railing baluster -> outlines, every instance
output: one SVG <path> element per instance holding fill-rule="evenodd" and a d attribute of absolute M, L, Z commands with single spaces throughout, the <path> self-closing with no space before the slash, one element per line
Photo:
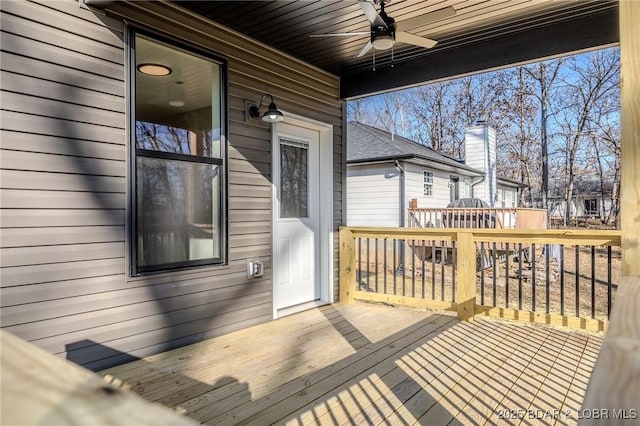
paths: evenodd
<path fill-rule="evenodd" d="M 532 287 L 532 311 L 535 312 L 536 308 L 536 249 L 535 244 L 532 244 L 531 248 L 532 254 L 531 261 L 532 275 L 531 279 Z"/>
<path fill-rule="evenodd" d="M 522 280 L 523 282 L 522 275 L 522 264 L 523 266 L 522 257 L 523 253 L 522 248 L 522 243 L 519 243 L 518 246 L 518 309 L 522 310 Z"/>
<path fill-rule="evenodd" d="M 591 318 L 595 320 L 595 304 L 596 298 L 595 291 L 596 293 L 595 282 L 596 269 L 595 266 L 595 246 L 592 245 L 591 248 Z"/>
<path fill-rule="evenodd" d="M 456 303 L 455 293 L 456 295 L 456 272 L 457 252 L 456 241 L 452 241 L 452 302 Z"/>
<path fill-rule="evenodd" d="M 580 316 L 580 298 L 579 283 L 580 279 L 579 270 L 579 245 L 575 245 L 575 278 L 576 276 L 575 285 L 575 316 L 578 317 Z"/>
<path fill-rule="evenodd" d="M 396 279 L 398 266 L 397 261 L 397 244 L 398 240 L 394 239 L 393 240 L 393 269 L 392 273 L 393 279 L 393 294 L 396 295 L 397 293 L 397 281 Z"/>
<path fill-rule="evenodd" d="M 505 248 L 505 307 L 509 309 L 509 301 L 510 300 L 509 287 L 509 243 L 506 243 Z"/>
<path fill-rule="evenodd" d="M 366 267 L 367 291 L 369 291 L 371 287 L 370 278 L 370 238 L 366 238 Z"/>
<path fill-rule="evenodd" d="M 378 293 L 379 289 L 379 268 L 378 249 L 378 245 L 379 239 L 375 237 L 374 241 L 375 255 L 374 257 L 375 261 L 375 292 Z"/>
<path fill-rule="evenodd" d="M 444 301 L 445 283 L 445 266 L 446 252 L 445 241 L 441 241 L 441 300 Z"/>
<path fill-rule="evenodd" d="M 422 283 L 422 287 L 421 285 L 422 291 L 422 298 L 426 299 L 425 288 L 425 270 L 426 240 L 423 240 L 421 246 L 421 261 Z"/>
<path fill-rule="evenodd" d="M 400 240 L 401 267 L 399 271 L 402 275 L 401 279 L 402 283 L 402 295 L 406 297 L 406 272 L 405 274 L 406 268 L 406 245 L 405 247 L 406 240 Z"/>
<path fill-rule="evenodd" d="M 411 254 L 411 260 L 412 268 L 411 272 L 412 290 L 412 297 L 415 297 L 416 293 L 415 288 L 415 240 L 411 240 L 412 251 Z"/>
<path fill-rule="evenodd" d="M 480 283 L 481 289 L 480 304 L 484 306 L 485 279 L 485 276 L 484 271 L 486 266 L 485 263 L 485 259 L 484 242 L 480 242 Z"/>
<path fill-rule="evenodd" d="M 611 312 L 612 296 L 612 247 L 608 245 L 607 250 L 607 265 L 608 263 L 607 272 L 607 318 L 609 318 Z"/>
<path fill-rule="evenodd" d="M 550 252 L 550 245 L 548 243 L 545 250 L 545 313 L 550 313 Z"/>
<path fill-rule="evenodd" d="M 387 238 L 385 237 L 383 241 L 383 284 L 384 294 L 387 294 L 387 271 L 388 267 L 387 260 Z"/>
<path fill-rule="evenodd" d="M 497 293 L 497 281 L 498 269 L 499 267 L 497 261 L 496 248 L 496 244 L 497 243 L 493 242 L 492 251 L 492 262 L 493 262 L 492 266 L 493 270 L 492 279 L 493 283 L 492 294 L 492 306 L 497 306 L 496 300 L 497 296 L 496 291 Z"/>
<path fill-rule="evenodd" d="M 560 245 L 559 273 L 560 275 L 560 311 L 561 315 L 564 315 L 565 309 L 565 279 L 564 281 L 565 276 L 564 271 L 565 273 L 564 262 L 564 245 Z"/>
<path fill-rule="evenodd" d="M 431 253 L 432 257 L 432 283 L 431 281 L 432 287 L 432 300 L 435 300 L 436 297 L 435 294 L 436 270 L 436 241 L 432 239 L 432 249 Z"/>
<path fill-rule="evenodd" d="M 358 238 L 358 257 L 357 276 L 357 280 L 356 289 L 360 291 L 360 287 L 362 279 L 362 238 Z"/>

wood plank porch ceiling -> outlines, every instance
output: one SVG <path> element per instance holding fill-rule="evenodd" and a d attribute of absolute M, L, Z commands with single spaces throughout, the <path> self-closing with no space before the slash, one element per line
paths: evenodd
<path fill-rule="evenodd" d="M 574 424 L 602 339 L 596 336 L 500 321 L 457 322 L 452 316 L 360 303 L 349 305 L 334 305 L 312 310 L 110 369 L 104 372 L 124 381 L 145 398 L 177 409 L 200 422 L 217 425 L 246 424 L 336 425 L 351 424 L 501 424 L 500 416 L 513 417 L 506 423 L 519 423 L 513 416 L 522 416 L 529 422 L 549 424 Z"/>
<path fill-rule="evenodd" d="M 618 41 L 617 0 L 586 0 L 577 2 L 572 0 L 449 0 L 436 1 L 392 0 L 385 10 L 398 22 L 452 5 L 457 11 L 455 16 L 409 31 L 414 34 L 438 40 L 438 45 L 430 50 L 403 44 L 395 45 L 393 63 L 390 51 L 377 53 L 377 74 L 373 73 L 371 52 L 360 59 L 354 57 L 369 39 L 368 35 L 345 37 L 312 38 L 308 35 L 336 32 L 369 31 L 369 25 L 356 1 L 335 1 L 282 0 L 278 1 L 175 1 L 180 5 L 200 15 L 238 31 L 341 77 L 343 98 L 349 98 L 466 73 L 614 43 Z"/>

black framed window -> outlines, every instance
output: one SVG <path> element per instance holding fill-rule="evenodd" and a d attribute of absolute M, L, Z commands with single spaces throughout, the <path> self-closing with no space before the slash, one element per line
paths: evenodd
<path fill-rule="evenodd" d="M 224 263 L 226 238 L 225 190 L 226 186 L 225 159 L 226 66 L 224 62 L 157 38 L 136 31 L 132 31 L 132 118 L 132 213 L 132 273 L 156 272 L 203 265 Z"/>

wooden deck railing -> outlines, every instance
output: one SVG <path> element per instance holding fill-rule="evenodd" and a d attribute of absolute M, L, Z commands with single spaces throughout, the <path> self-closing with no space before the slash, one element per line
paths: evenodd
<path fill-rule="evenodd" d="M 620 277 L 620 232 L 589 230 L 549 230 L 372 228 L 344 227 L 340 229 L 340 299 L 348 303 L 355 299 L 455 311 L 461 320 L 480 315 L 569 326 L 575 328 L 604 331 Z"/>
<path fill-rule="evenodd" d="M 611 322 L 605 339 L 589 382 L 582 408 L 586 414 L 595 413 L 599 414 L 601 418 L 589 418 L 582 422 L 586 424 L 606 424 L 637 423 L 640 418 L 640 405 L 638 397 L 640 390 L 640 364 L 639 360 L 640 348 L 640 277 L 622 277 L 619 292 L 619 300 L 612 311 Z"/>
<path fill-rule="evenodd" d="M 542 209 L 518 208 L 409 208 L 407 224 L 408 228 L 480 228 L 503 229 L 545 229 L 547 224 L 547 211 Z"/>
<path fill-rule="evenodd" d="M 123 388 L 108 383 L 97 375 L 71 362 L 50 354 L 32 344 L 4 331 L 0 331 L 1 392 L 0 401 L 2 408 L 0 415 L 0 423 L 4 425 L 34 426 L 41 425 L 91 425 L 194 426 L 200 424 L 158 404 L 152 404 Z"/>

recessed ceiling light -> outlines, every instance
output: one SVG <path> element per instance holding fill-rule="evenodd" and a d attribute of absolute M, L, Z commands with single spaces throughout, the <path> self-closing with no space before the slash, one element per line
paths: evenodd
<path fill-rule="evenodd" d="M 172 70 L 168 67 L 164 65 L 158 64 L 149 63 L 145 63 L 137 66 L 138 71 L 144 74 L 152 76 L 166 76 L 171 74 Z"/>

